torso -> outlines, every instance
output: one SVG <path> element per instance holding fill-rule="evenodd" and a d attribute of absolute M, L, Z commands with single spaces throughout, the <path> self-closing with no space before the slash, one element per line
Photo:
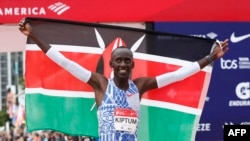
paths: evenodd
<path fill-rule="evenodd" d="M 114 80 L 109 80 L 107 87 L 107 89 L 102 101 L 101 105 L 99 107 L 97 112 L 98 116 L 99 128 L 99 141 L 137 141 L 137 131 L 140 113 L 140 103 L 138 90 L 135 84 L 130 80 L 129 81 L 129 87 L 127 91 L 122 90 L 117 87 L 113 81 Z"/>

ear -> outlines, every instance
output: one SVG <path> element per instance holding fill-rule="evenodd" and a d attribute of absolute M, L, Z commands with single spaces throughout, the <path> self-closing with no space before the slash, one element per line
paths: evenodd
<path fill-rule="evenodd" d="M 109 62 L 110 67 L 113 68 L 111 59 Z"/>
<path fill-rule="evenodd" d="M 132 61 L 132 66 L 131 64 L 133 70 L 134 66 L 134 61 Z"/>

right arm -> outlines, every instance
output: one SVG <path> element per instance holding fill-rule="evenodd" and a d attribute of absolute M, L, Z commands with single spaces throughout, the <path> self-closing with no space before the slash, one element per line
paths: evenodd
<path fill-rule="evenodd" d="M 57 50 L 56 49 L 52 47 L 44 41 L 40 39 L 38 34 L 34 31 L 29 23 L 25 23 L 25 19 L 23 19 L 19 24 L 19 30 L 25 35 L 30 37 L 41 49 L 50 59 L 63 68 L 73 75 L 75 77 L 84 82 L 89 84 L 94 90 L 97 104 L 98 107 L 100 104 L 108 82 L 106 78 L 102 75 L 94 72 L 92 72 L 81 66 L 75 62 L 67 58 Z"/>
<path fill-rule="evenodd" d="M 28 23 L 24 23 L 20 24 L 20 31 L 31 38 L 41 49 L 49 58 L 57 64 L 62 67 L 76 77 L 82 81 L 87 83 L 90 79 L 91 75 L 91 72 L 78 64 L 72 61 L 67 58 L 57 50 L 56 49 L 51 47 L 51 46 L 41 39 L 37 33 L 33 31 L 31 25 Z"/>

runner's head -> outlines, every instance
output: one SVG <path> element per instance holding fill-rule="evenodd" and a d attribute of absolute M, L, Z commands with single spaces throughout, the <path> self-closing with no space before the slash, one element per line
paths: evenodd
<path fill-rule="evenodd" d="M 134 66 L 133 54 L 131 50 L 129 48 L 122 46 L 121 47 L 117 47 L 117 48 L 113 50 L 112 55 L 111 53 L 110 67 L 113 68 L 114 72 L 114 77 L 120 78 L 123 79 L 129 79 L 131 72 Z"/>

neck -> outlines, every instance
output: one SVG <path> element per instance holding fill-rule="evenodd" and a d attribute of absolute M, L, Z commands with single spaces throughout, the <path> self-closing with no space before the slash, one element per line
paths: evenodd
<path fill-rule="evenodd" d="M 123 90 L 127 90 L 129 87 L 128 79 L 119 79 L 115 78 L 113 79 L 115 84 L 118 88 Z"/>

